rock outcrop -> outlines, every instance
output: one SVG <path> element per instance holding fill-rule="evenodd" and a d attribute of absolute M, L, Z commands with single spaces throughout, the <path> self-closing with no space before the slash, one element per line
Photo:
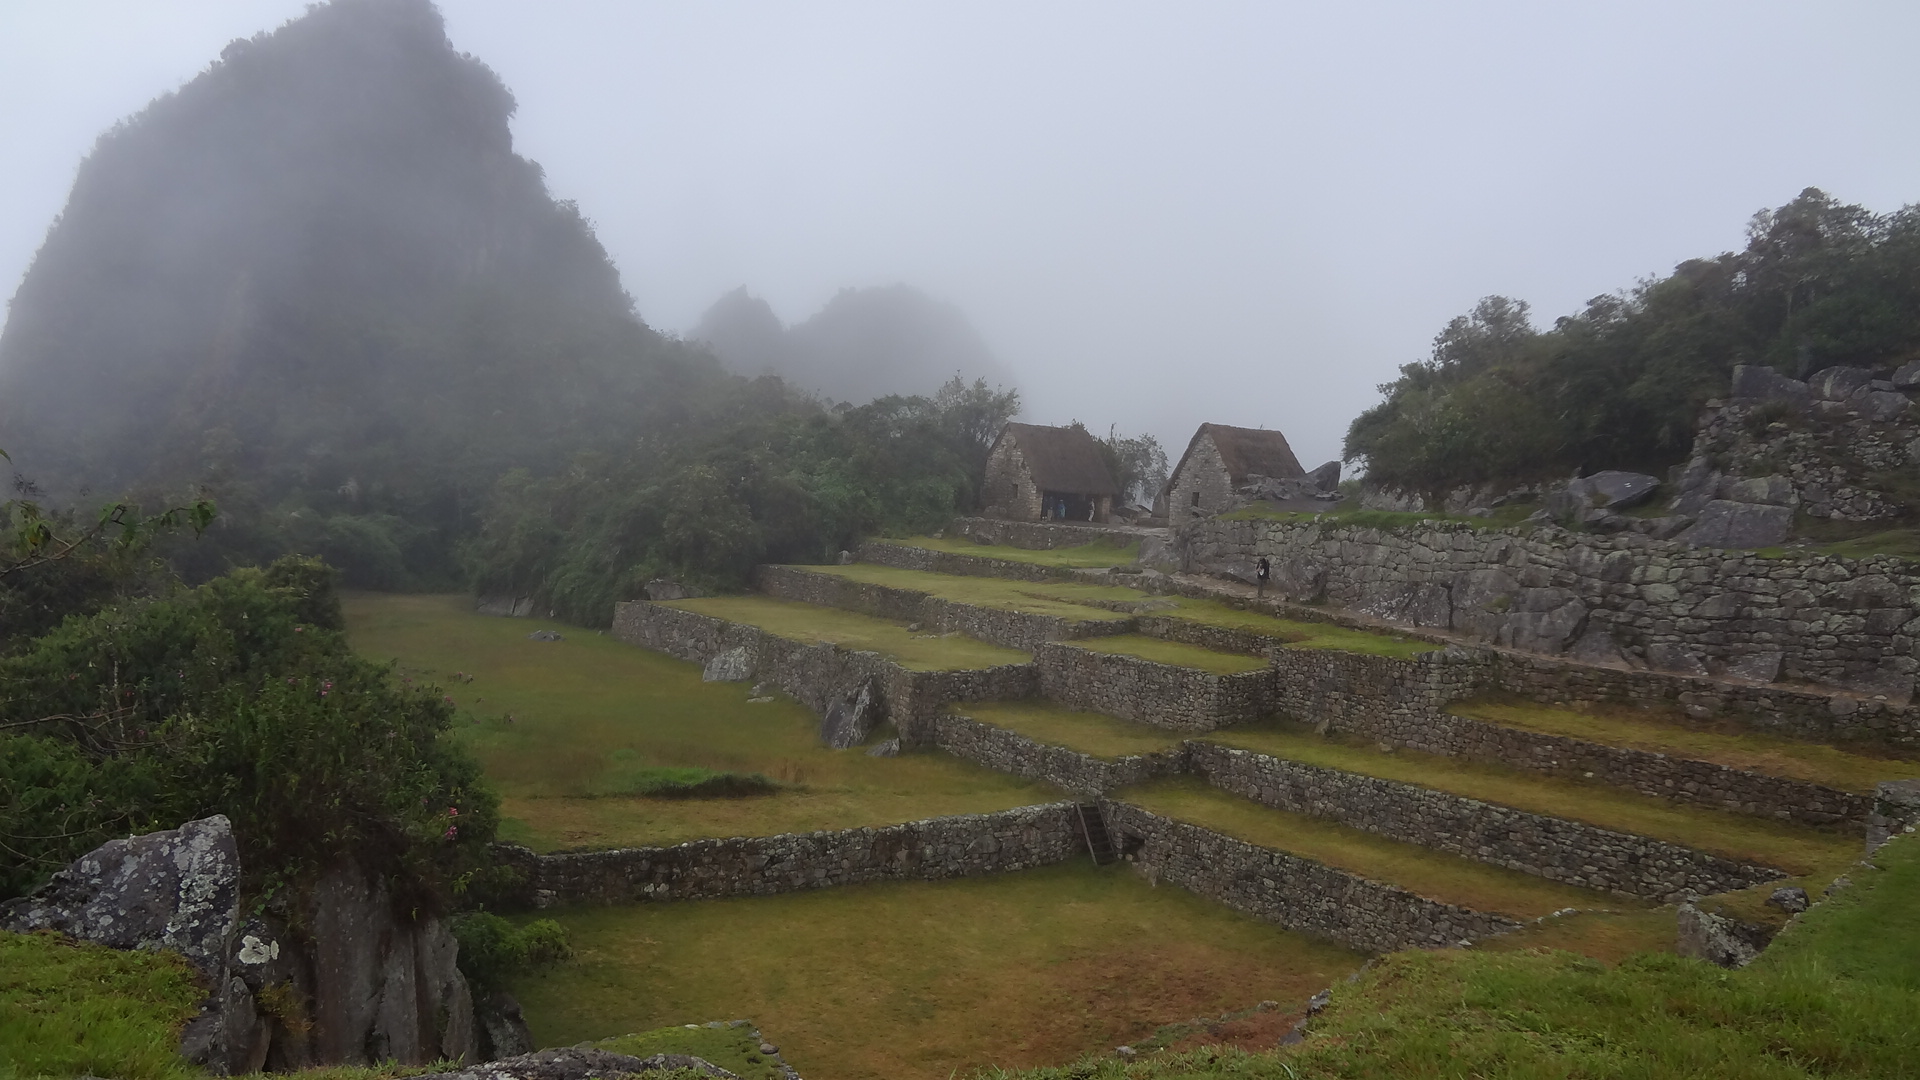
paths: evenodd
<path fill-rule="evenodd" d="M 848 749 L 863 744 L 886 718 L 886 709 L 875 680 L 870 678 L 862 681 L 842 698 L 829 706 L 822 721 L 821 738 L 827 746 L 834 749 Z"/>
<path fill-rule="evenodd" d="M 1744 967 L 1759 955 L 1771 941 L 1773 930 L 1769 927 L 1737 921 L 1702 910 L 1691 903 L 1681 903 L 1677 917 L 1678 929 L 1676 949 L 1679 955 L 1707 961 L 1728 969 Z"/>
<path fill-rule="evenodd" d="M 48 930 L 121 949 L 164 949 L 181 953 L 204 979 L 210 995 L 182 1031 L 182 1055 L 217 1075 L 324 1065 L 476 1059 L 478 1050 L 472 1001 L 457 964 L 457 944 L 440 920 L 401 918 L 385 885 L 349 862 L 326 873 L 305 901 L 306 935 L 296 936 L 274 919 L 240 917 L 241 866 L 230 822 L 218 815 L 168 830 L 110 842 L 80 858 L 34 893 L 0 907 L 0 927 L 17 932 Z"/>

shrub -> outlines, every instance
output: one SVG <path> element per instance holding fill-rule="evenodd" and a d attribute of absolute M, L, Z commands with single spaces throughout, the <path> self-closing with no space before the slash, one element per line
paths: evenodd
<path fill-rule="evenodd" d="M 553 919 L 539 919 L 520 927 L 498 915 L 487 912 L 474 912 L 457 916 L 450 926 L 459 946 L 459 966 L 478 994 L 496 989 L 514 974 L 571 958 L 572 952 L 565 929 Z"/>

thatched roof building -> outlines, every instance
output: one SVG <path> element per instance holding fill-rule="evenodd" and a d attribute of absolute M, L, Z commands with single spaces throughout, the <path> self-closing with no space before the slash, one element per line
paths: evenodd
<path fill-rule="evenodd" d="M 1113 499 L 1121 493 L 1098 443 L 1085 429 L 1010 423 L 1004 428 L 988 455 L 984 499 L 988 514 L 1024 521 L 1063 517 L 1066 521 L 1108 521 Z"/>
<path fill-rule="evenodd" d="M 1237 508 L 1243 501 L 1234 490 L 1249 482 L 1248 477 L 1292 478 L 1306 474 L 1281 431 L 1253 429 L 1208 423 L 1200 425 L 1170 476 L 1168 486 L 1168 514 L 1210 516 Z"/>

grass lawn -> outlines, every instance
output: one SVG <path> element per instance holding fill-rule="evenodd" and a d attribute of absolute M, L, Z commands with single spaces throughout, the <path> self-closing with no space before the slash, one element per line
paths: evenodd
<path fill-rule="evenodd" d="M 1065 1061 L 1149 1034 L 1162 1024 L 1274 1000 L 1291 1006 L 1358 968 L 1362 957 L 1338 945 L 1287 933 L 1172 887 L 1153 888 L 1123 865 L 1097 868 L 1081 861 L 1027 872 L 951 881 L 872 884 L 758 898 L 547 911 L 568 928 L 577 958 L 512 983 L 540 1045 L 566 1045 L 615 1033 L 718 1019 L 751 1018 L 803 1076 L 944 1080 L 984 1065 L 1024 1066 Z"/>
<path fill-rule="evenodd" d="M 1292 648 L 1323 649 L 1405 658 L 1442 648 L 1428 641 L 1343 627 L 1336 624 L 1286 619 L 1256 611 L 1241 609 L 1221 600 L 1180 598 L 1170 610 L 1153 613 L 1218 627 L 1245 631 L 1272 637 Z"/>
<path fill-rule="evenodd" d="M 792 567 L 861 582 L 925 593 L 945 600 L 979 607 L 1055 616 L 1076 621 L 1119 621 L 1130 617 L 1128 613 L 1094 605 L 1094 601 L 1133 604 L 1154 599 L 1147 594 L 1130 588 L 1074 582 L 1032 582 L 987 577 L 945 574 L 862 563 L 846 565 Z"/>
<path fill-rule="evenodd" d="M 1836 875 L 1857 857 L 1861 839 L 1855 832 L 1824 830 L 1675 803 L 1600 784 L 1545 777 L 1515 769 L 1404 750 L 1385 752 L 1356 740 L 1317 736 L 1303 726 L 1289 724 L 1228 729 L 1208 735 L 1209 740 L 1301 762 L 1399 781 L 1535 813 L 1589 823 L 1604 828 L 1664 840 L 1740 861 L 1777 868 L 1794 875 Z"/>
<path fill-rule="evenodd" d="M 503 799 L 504 836 L 540 849 L 668 844 L 701 837 L 773 834 L 891 823 L 959 813 L 986 812 L 1056 800 L 1053 790 L 932 751 L 882 759 L 820 746 L 817 717 L 790 699 L 750 704 L 745 683 L 702 683 L 700 667 L 564 624 L 476 615 L 467 597 L 355 593 L 344 600 L 350 639 L 358 652 L 379 662 L 398 658 L 403 675 L 440 683 L 461 708 L 460 737 L 471 745 Z M 781 785 L 773 795 L 742 798 L 658 799 L 618 795 L 622 783 L 663 767 L 690 766 L 726 773 L 762 774 Z M 544 627 L 562 632 L 561 642 L 531 642 L 527 633 Z M 472 674 L 472 682 L 454 680 L 455 672 Z"/>
<path fill-rule="evenodd" d="M 195 1080 L 204 1074 L 179 1056 L 179 1026 L 195 1014 L 203 994 L 189 965 L 175 953 L 121 951 L 80 943 L 49 933 L 23 935 L 0 931 L 0 1078 L 105 1076 L 135 1080 Z"/>
<path fill-rule="evenodd" d="M 1130 565 L 1137 560 L 1140 542 L 1136 540 L 1123 544 L 1108 540 L 1097 540 L 1078 546 L 1039 550 L 982 544 L 964 537 L 940 538 L 919 536 L 881 541 L 901 546 L 1060 568 L 1100 568 Z"/>
<path fill-rule="evenodd" d="M 1655 714 L 1636 709 L 1578 711 L 1523 701 L 1456 702 L 1450 710 L 1461 716 L 1525 730 L 1716 763 L 1737 769 L 1812 782 L 1843 790 L 1872 794 L 1878 781 L 1920 776 L 1920 762 L 1877 757 L 1824 745 L 1738 729 L 1718 730 L 1691 723 L 1678 714 Z"/>
<path fill-rule="evenodd" d="M 852 650 L 878 652 L 913 670 L 953 670 L 974 669 L 1027 662 L 1031 656 L 959 634 L 925 634 L 908 631 L 906 625 L 837 609 L 749 594 L 674 601 L 666 605 L 756 627 L 789 639 L 810 643 L 829 642 Z"/>
<path fill-rule="evenodd" d="M 1168 665 L 1193 668 L 1220 675 L 1236 674 L 1264 669 L 1269 665 L 1264 658 L 1214 651 L 1193 645 L 1133 634 L 1077 639 L 1063 644 L 1096 652 L 1133 656 Z"/>
<path fill-rule="evenodd" d="M 1162 729 L 1093 712 L 1068 708 L 1048 701 L 1035 699 L 1010 701 L 967 703 L 955 706 L 956 711 L 981 722 L 1022 734 L 1042 743 L 1061 746 L 1107 760 L 1177 748 L 1183 739 Z"/>
<path fill-rule="evenodd" d="M 1120 790 L 1111 796 L 1161 815 L 1214 830 L 1262 847 L 1295 854 L 1435 900 L 1519 918 L 1536 918 L 1567 907 L 1617 909 L 1634 906 L 1631 901 L 1386 838 L 1329 821 L 1273 809 L 1213 787 L 1194 777 L 1176 777 Z"/>

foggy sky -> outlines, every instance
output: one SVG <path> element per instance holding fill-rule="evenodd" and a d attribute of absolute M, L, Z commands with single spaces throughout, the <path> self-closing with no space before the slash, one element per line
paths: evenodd
<path fill-rule="evenodd" d="M 962 308 L 1021 381 L 1030 421 L 1154 431 L 1176 457 L 1199 421 L 1283 428 L 1307 467 L 1337 456 L 1345 426 L 1450 318 L 1490 292 L 1530 300 L 1539 324 L 1680 261 L 1741 246 L 1746 218 L 1811 186 L 1882 212 L 1920 199 L 1918 5 L 1910 2 L 1545 4 L 825 3 L 441 0 L 454 45 L 493 66 L 519 99 L 515 148 L 545 166 L 550 189 L 592 218 L 648 323 L 684 332 L 720 294 L 744 284 L 791 324 L 809 316 L 842 287 L 908 283 Z M 300 15 L 304 0 L 0 0 L 0 292 L 10 297 L 96 135 L 199 72 L 226 44 Z"/>

